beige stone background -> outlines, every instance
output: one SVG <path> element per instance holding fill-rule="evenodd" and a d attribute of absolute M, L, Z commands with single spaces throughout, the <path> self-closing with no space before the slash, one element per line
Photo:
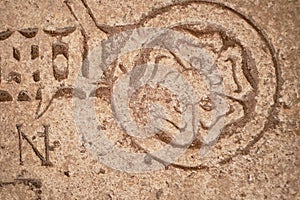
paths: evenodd
<path fill-rule="evenodd" d="M 70 98 L 55 100 L 45 115 L 38 120 L 34 119 L 37 101 L 27 102 L 19 102 L 15 101 L 0 103 L 0 199 L 161 199 L 300 199 L 300 137 L 300 81 L 299 53 L 300 39 L 300 2 L 296 0 L 262 1 L 254 0 L 244 1 L 234 0 L 224 1 L 218 0 L 252 18 L 266 33 L 276 50 L 281 69 L 283 82 L 280 94 L 277 118 L 279 122 L 277 126 L 266 131 L 261 139 L 250 150 L 249 154 L 236 156 L 231 162 L 201 170 L 186 170 L 170 167 L 164 170 L 140 174 L 130 174 L 112 169 L 102 164 L 92 156 L 80 142 L 72 117 L 72 103 Z M 5 78 L 1 81 L 0 88 L 5 87 L 15 97 L 20 90 L 26 90 L 34 94 L 42 86 L 48 95 L 61 85 L 72 85 L 80 68 L 81 58 L 78 52 L 83 51 L 78 45 L 83 40 L 78 29 L 70 37 L 66 37 L 64 41 L 70 42 L 70 53 L 73 57 L 69 61 L 70 67 L 70 79 L 59 83 L 51 75 L 52 71 L 46 66 L 51 66 L 51 44 L 56 38 L 45 36 L 41 29 L 70 26 L 79 26 L 78 21 L 72 15 L 65 2 L 58 0 L 51 1 L 19 0 L 1 0 L 0 5 L 0 32 L 7 30 L 18 30 L 29 27 L 38 27 L 39 31 L 33 42 L 40 44 L 40 51 L 43 56 L 37 61 L 30 61 L 30 50 L 24 37 L 15 33 L 9 41 L 0 41 L 1 57 L 2 77 L 6 77 L 9 71 L 18 70 L 22 75 L 22 84 L 9 83 L 5 86 Z M 86 0 L 92 9 L 98 23 L 113 26 L 131 24 L 136 22 L 144 15 L 156 9 L 176 2 L 170 0 L 132 1 Z M 50 159 L 54 166 L 41 166 L 40 160 L 34 153 L 28 143 L 23 142 L 23 156 L 24 164 L 20 165 L 19 158 L 18 133 L 15 124 L 23 124 L 22 131 L 33 140 L 38 149 L 43 150 L 43 138 L 36 132 L 43 132 L 42 124 L 50 124 L 49 135 L 50 144 L 54 146 L 54 151 L 50 151 Z M 81 1 L 77 0 L 69 1 L 79 20 L 85 20 L 84 27 L 90 40 L 87 45 L 91 48 L 107 37 L 104 33 L 96 29 Z M 19 62 L 5 57 L 10 53 L 13 46 L 21 49 L 21 55 L 29 59 Z M 37 84 L 31 84 L 31 73 L 40 68 L 42 82 Z M 48 100 L 52 97 L 45 94 L 44 98 Z"/>

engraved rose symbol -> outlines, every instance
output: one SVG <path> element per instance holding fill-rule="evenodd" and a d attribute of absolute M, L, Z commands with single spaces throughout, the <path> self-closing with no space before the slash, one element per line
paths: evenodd
<path fill-rule="evenodd" d="M 99 160 L 113 168 L 133 172 L 145 172 L 170 166 L 187 169 L 202 169 L 213 165 L 226 163 L 240 154 L 247 154 L 249 150 L 262 136 L 264 132 L 272 123 L 278 96 L 278 64 L 274 49 L 264 33 L 252 20 L 224 4 L 207 1 L 191 2 L 180 2 L 152 12 L 133 24 L 112 26 L 99 24 L 86 1 L 81 1 L 97 28 L 109 37 L 91 50 L 88 57 L 83 63 L 82 70 L 77 79 L 74 88 L 80 88 L 90 97 L 86 99 L 74 99 L 74 109 L 75 121 L 83 142 L 86 146 Z M 67 6 L 80 24 L 85 20 L 77 19 L 72 2 L 66 1 Z M 177 10 L 183 13 L 180 17 L 176 15 Z M 84 31 L 85 25 L 79 24 Z M 225 13 L 221 21 L 219 16 Z"/>
<path fill-rule="evenodd" d="M 195 170 L 226 163 L 242 154 L 248 154 L 251 149 L 263 136 L 265 131 L 276 123 L 276 109 L 278 102 L 281 79 L 279 66 L 274 48 L 265 33 L 249 18 L 222 3 L 207 1 L 190 1 L 174 3 L 163 8 L 155 9 L 131 24 L 115 25 L 100 24 L 86 1 L 64 1 L 77 24 L 62 28 L 27 28 L 1 31 L 0 36 L 1 43 L 9 47 L 1 56 L 1 81 L 0 102 L 4 105 L 13 103 L 34 106 L 36 112 L 26 112 L 26 116 L 36 115 L 33 121 L 37 122 L 49 109 L 55 99 L 75 97 L 74 102 L 75 120 L 84 143 L 98 158 L 112 167 L 133 172 L 140 172 L 169 166 Z M 29 65 L 19 68 L 27 58 L 34 64 L 34 69 Z M 75 75 L 81 66 L 81 71 L 74 86 Z M 76 9 L 85 9 L 86 12 L 77 15 Z M 23 50 L 18 45 L 30 46 Z M 89 16 L 93 23 L 87 23 Z M 40 71 L 41 66 L 49 67 Z M 23 81 L 33 82 L 23 85 Z M 41 52 L 48 58 L 44 60 Z M 15 44 L 10 41 L 20 41 Z M 34 85 L 33 89 L 26 89 Z M 21 69 L 27 72 L 22 74 Z M 22 115 L 17 119 L 26 117 Z"/>
<path fill-rule="evenodd" d="M 165 167 L 179 157 L 194 140 L 197 134 L 199 121 L 198 114 L 198 99 L 193 88 L 185 78 L 177 71 L 166 65 L 162 65 L 157 63 L 149 64 L 141 62 L 140 58 L 146 56 L 140 53 L 138 61 L 130 72 L 127 72 L 116 81 L 112 93 L 112 106 L 113 114 L 117 122 L 130 137 L 142 139 L 148 138 L 156 135 L 159 131 L 163 131 L 168 134 L 164 127 L 166 122 L 171 123 L 172 116 L 169 115 L 165 108 L 158 104 L 152 104 L 149 109 L 150 121 L 145 126 L 141 126 L 131 117 L 129 105 L 130 100 L 136 91 L 146 85 L 150 85 L 153 88 L 157 86 L 168 89 L 171 93 L 175 94 L 179 104 L 181 115 L 178 125 L 176 125 L 178 132 L 171 142 L 161 149 L 154 152 L 149 152 L 143 148 L 147 152 L 139 153 L 126 152 L 112 144 L 105 136 L 105 131 L 99 128 L 94 107 L 95 102 L 90 99 L 82 100 L 74 99 L 75 119 L 79 131 L 82 135 L 84 141 L 88 143 L 88 147 L 104 163 L 114 168 L 127 171 L 138 172 L 161 169 Z M 97 87 L 96 83 L 100 80 L 109 65 L 128 53 L 136 51 L 149 52 L 161 49 L 165 49 L 169 51 L 171 55 L 177 55 L 188 62 L 199 73 L 207 78 L 207 84 L 211 92 L 210 97 L 215 107 L 212 113 L 212 121 L 216 121 L 214 125 L 210 128 L 209 133 L 203 139 L 202 154 L 206 151 L 207 146 L 214 144 L 223 127 L 223 120 L 226 109 L 222 79 L 216 70 L 215 65 L 208 52 L 190 38 L 178 32 L 167 29 L 155 28 L 142 28 L 133 30 L 126 31 L 109 38 L 101 43 L 98 47 L 93 50 L 89 59 L 89 69 L 93 77 L 88 79 L 79 75 L 75 88 L 85 88 L 86 93 L 94 94 Z M 153 160 L 151 164 L 144 159 Z"/>

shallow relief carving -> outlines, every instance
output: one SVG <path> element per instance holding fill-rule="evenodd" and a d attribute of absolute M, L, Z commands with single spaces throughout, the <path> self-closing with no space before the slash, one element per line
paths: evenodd
<path fill-rule="evenodd" d="M 135 24 L 112 26 L 99 24 L 87 2 L 82 0 L 81 3 L 88 14 L 95 30 L 107 34 L 108 38 L 124 34 L 117 45 L 107 42 L 98 45 L 109 45 L 103 48 L 112 54 L 119 55 L 122 48 L 126 50 L 126 44 L 130 43 L 129 39 L 133 37 L 137 30 L 147 27 L 157 27 L 181 33 L 191 38 L 209 53 L 214 62 L 214 66 L 222 78 L 215 82 L 224 86 L 225 92 L 213 92 L 219 99 L 225 99 L 228 104 L 224 113 L 215 116 L 217 105 L 210 94 L 209 85 L 203 76 L 203 72 L 197 72 L 187 60 L 172 51 L 157 50 L 151 46 L 151 41 L 157 42 L 154 37 L 150 39 L 150 48 L 146 49 L 143 47 L 138 53 L 128 54 L 133 60 L 118 57 L 103 64 L 103 66 L 87 56 L 96 52 L 88 46 L 89 37 L 85 27 L 87 22 L 79 18 L 73 2 L 69 1 L 64 2 L 80 25 L 61 28 L 51 29 L 30 28 L 12 31 L 8 30 L 0 33 L 0 39 L 3 41 L 7 40 L 15 34 L 19 34 L 28 39 L 33 39 L 40 33 L 52 38 L 50 48 L 51 54 L 47 58 L 51 63 L 50 68 L 52 79 L 43 81 L 43 69 L 37 69 L 31 72 L 31 78 L 33 83 L 39 84 L 45 81 L 47 85 L 55 82 L 62 85 L 54 89 L 47 101 L 42 105 L 44 88 L 39 86 L 34 95 L 21 88 L 17 95 L 11 94 L 9 89 L 5 89 L 5 84 L 12 83 L 18 87 L 22 85 L 23 75 L 18 70 L 8 71 L 1 67 L 1 80 L 0 102 L 15 101 L 26 102 L 36 100 L 40 101 L 35 112 L 35 118 L 40 118 L 48 111 L 54 100 L 74 97 L 78 100 L 87 100 L 100 101 L 100 105 L 114 109 L 123 107 L 118 105 L 115 92 L 120 85 L 121 77 L 126 76 L 130 77 L 129 84 L 137 91 L 132 91 L 127 99 L 128 106 L 127 110 L 130 114 L 131 120 L 141 126 L 146 123 L 149 113 L 143 111 L 152 108 L 142 104 L 141 96 L 146 95 L 144 100 L 155 99 L 159 101 L 164 98 L 150 97 L 153 90 L 163 91 L 162 94 L 167 94 L 162 85 L 155 84 L 148 88 L 148 82 L 142 81 L 145 87 L 137 82 L 146 77 L 147 68 L 139 67 L 151 63 L 155 66 L 172 63 L 174 73 L 178 73 L 191 83 L 191 87 L 195 89 L 196 98 L 192 100 L 198 108 L 197 129 L 188 146 L 183 144 L 184 148 L 196 152 L 183 156 L 189 159 L 176 162 L 170 162 L 153 156 L 147 145 L 135 140 L 133 135 L 126 136 L 130 132 L 124 119 L 118 124 L 123 115 L 118 117 L 118 109 L 112 111 L 117 123 L 108 124 L 106 118 L 99 122 L 100 129 L 119 128 L 124 134 L 119 140 L 131 140 L 131 147 L 137 152 L 146 152 L 147 163 L 157 162 L 164 167 L 171 166 L 186 169 L 205 169 L 212 164 L 223 164 L 229 162 L 234 157 L 241 154 L 247 154 L 249 150 L 262 136 L 265 130 L 274 123 L 275 110 L 281 81 L 279 67 L 275 51 L 267 36 L 253 21 L 237 11 L 223 4 L 206 1 L 196 1 L 177 3 L 155 10 L 144 16 Z M 77 53 L 80 57 L 80 62 L 76 62 L 76 67 L 80 66 L 80 76 L 93 85 L 93 90 L 90 91 L 83 87 L 61 84 L 67 82 L 74 65 L 70 65 L 70 44 L 63 39 L 77 32 L 81 34 L 79 42 L 81 49 Z M 164 144 L 172 144 L 173 136 L 160 127 L 153 127 L 158 131 L 150 138 Z M 195 14 L 195 19 L 191 22 L 186 14 L 180 20 L 176 19 L 172 11 L 182 9 L 187 13 L 192 12 L 191 7 L 195 8 L 195 13 L 204 13 L 206 17 Z M 30 47 L 30 59 L 34 61 L 42 57 L 41 44 L 33 43 Z M 220 22 L 213 18 L 211 13 L 205 13 L 205 10 L 225 10 L 230 18 L 224 17 L 224 22 Z M 10 50 L 12 60 L 17 63 L 22 61 L 24 57 L 19 47 L 12 46 Z M 176 104 L 176 97 L 171 97 L 174 105 L 171 109 L 166 103 L 167 112 L 175 113 L 177 117 L 183 114 L 183 107 Z M 221 133 L 213 136 L 207 133 L 217 125 L 219 120 L 224 118 L 225 122 Z M 213 150 L 211 156 L 207 159 L 199 158 L 200 162 L 196 165 L 192 165 L 193 161 L 198 159 L 196 153 L 202 147 L 203 153 Z M 165 117 L 163 126 L 171 125 L 177 131 L 185 127 Z M 106 60 L 110 55 L 104 52 L 99 52 L 100 61 Z M 266 110 L 261 109 L 266 102 L 272 102 Z M 90 141 L 85 141 L 84 134 L 83 139 L 86 146 L 98 147 L 90 145 Z M 254 125 L 256 120 L 261 120 L 264 124 Z M 226 20 L 232 20 L 231 26 L 227 27 Z M 96 63 L 99 68 L 90 67 Z M 229 146 L 233 146 L 228 151 L 224 150 Z M 168 18 L 167 24 L 162 22 Z M 160 111 L 166 109 L 158 107 Z M 199 83 L 205 86 L 200 87 Z M 179 45 L 184 45 L 184 41 Z M 218 148 L 213 148 L 214 144 Z M 269 92 L 265 92 L 268 88 Z M 240 138 L 236 140 L 232 138 Z"/>

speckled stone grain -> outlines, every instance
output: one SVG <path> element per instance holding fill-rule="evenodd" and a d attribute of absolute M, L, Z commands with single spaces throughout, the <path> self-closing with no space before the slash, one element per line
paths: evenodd
<path fill-rule="evenodd" d="M 44 0 L 1 0 L 0 5 L 0 199 L 212 199 L 285 199 L 289 200 L 300 199 L 300 61 L 299 57 L 300 35 L 300 2 L 296 0 L 246 0 L 211 1 L 135 0 L 118 1 L 114 0 Z M 107 136 L 116 146 L 129 152 L 142 153 L 147 149 L 152 150 L 163 147 L 171 139 L 164 132 L 175 133 L 179 128 L 165 121 L 164 128 L 157 136 L 143 140 L 130 138 L 114 117 L 112 94 L 117 80 L 138 64 L 148 62 L 169 66 L 178 71 L 195 89 L 195 94 L 199 101 L 199 127 L 195 139 L 185 153 L 170 165 L 160 170 L 141 173 L 130 173 L 115 169 L 102 163 L 91 149 L 78 130 L 74 117 L 73 97 L 80 100 L 88 97 L 95 98 L 95 112 L 100 123 L 98 128 L 106 131 Z M 227 102 L 225 124 L 223 131 L 208 155 L 204 158 L 199 155 L 199 148 L 205 141 L 209 129 L 211 113 L 209 109 L 209 90 L 206 80 L 194 70 L 189 69 L 189 63 L 182 61 L 169 52 L 162 50 L 128 52 L 106 67 L 106 71 L 97 83 L 99 87 L 92 95 L 73 88 L 78 75 L 84 71 L 82 63 L 93 49 L 112 36 L 127 30 L 137 29 L 142 27 L 168 28 L 182 33 L 200 42 L 215 61 L 218 73 L 222 76 Z M 128 104 L 132 118 L 143 128 L 149 121 L 151 101 L 166 108 L 174 124 L 179 123 L 182 110 L 176 97 L 171 91 L 158 84 L 154 87 L 148 85 L 138 88 L 132 96 Z M 25 31 L 33 33 L 37 30 L 36 35 L 21 34 Z M 6 97 L 3 91 L 7 91 L 12 98 Z M 246 62 L 250 70 L 243 68 Z M 240 16 L 246 16 L 246 20 Z"/>

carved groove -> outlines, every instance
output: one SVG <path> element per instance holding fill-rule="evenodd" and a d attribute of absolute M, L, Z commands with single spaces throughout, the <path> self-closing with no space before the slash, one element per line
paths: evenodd
<path fill-rule="evenodd" d="M 0 40 L 4 40 L 10 37 L 14 32 L 15 31 L 8 30 L 6 31 L 0 32 Z"/>
<path fill-rule="evenodd" d="M 39 46 L 37 45 L 32 45 L 31 48 L 31 59 L 33 60 L 39 57 Z"/>
<path fill-rule="evenodd" d="M 27 28 L 19 30 L 19 33 L 23 35 L 23 36 L 27 38 L 31 38 L 35 37 L 38 32 L 38 28 Z"/>
<path fill-rule="evenodd" d="M 12 96 L 6 91 L 4 90 L 0 90 L 0 102 L 4 102 L 11 101 L 13 100 Z"/>
<path fill-rule="evenodd" d="M 33 76 L 33 78 L 34 82 L 39 82 L 40 80 L 40 71 L 38 70 L 34 72 L 32 76 Z"/>
<path fill-rule="evenodd" d="M 58 41 L 52 45 L 52 60 L 53 64 L 52 64 L 54 76 L 56 80 L 60 81 L 68 78 L 69 71 L 68 66 L 69 53 L 68 52 L 69 48 L 68 44 L 60 41 Z M 63 67 L 63 69 L 59 69 L 57 65 L 55 63 L 54 65 L 55 59 L 56 59 L 58 55 L 63 55 L 65 58 L 67 63 L 67 67 Z"/>
<path fill-rule="evenodd" d="M 21 55 L 20 57 L 20 52 L 17 48 L 13 47 L 13 56 L 16 60 L 20 61 Z"/>
<path fill-rule="evenodd" d="M 18 96 L 17 101 L 31 101 L 31 99 L 27 91 L 23 90 L 19 92 Z"/>
<path fill-rule="evenodd" d="M 67 43 L 62 42 L 58 41 L 60 42 L 53 43 L 52 48 L 52 57 L 54 60 L 57 56 L 58 55 L 62 54 L 67 59 L 69 59 L 69 55 L 68 53 L 69 47 Z"/>
<path fill-rule="evenodd" d="M 21 83 L 21 74 L 16 72 L 11 72 L 9 73 L 10 81 L 13 81 L 19 84 Z"/>
<path fill-rule="evenodd" d="M 67 36 L 72 33 L 76 30 L 76 27 L 65 27 L 63 28 L 58 28 L 54 30 L 50 30 L 44 29 L 44 32 L 49 35 L 53 37 L 58 36 Z"/>

